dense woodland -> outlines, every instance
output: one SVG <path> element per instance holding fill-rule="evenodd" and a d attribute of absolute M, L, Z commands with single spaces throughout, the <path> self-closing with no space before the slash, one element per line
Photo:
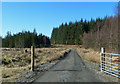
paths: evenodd
<path fill-rule="evenodd" d="M 54 28 L 52 32 L 51 41 L 51 43 L 56 44 L 67 44 L 78 45 L 82 44 L 83 45 L 87 48 L 91 48 L 98 49 L 99 51 L 100 47 L 104 47 L 108 49 L 106 50 L 113 51 L 111 52 L 115 51 L 117 52 L 119 47 L 118 44 L 119 44 L 118 41 L 120 38 L 117 36 L 119 36 L 118 29 L 118 16 L 113 16 L 115 17 L 106 17 L 103 19 L 98 18 L 98 19 L 95 20 L 91 19 L 91 21 L 85 21 L 87 20 L 83 21 L 81 18 L 81 21 L 73 23 L 71 21 L 69 24 L 65 23 L 65 24 L 62 23 L 58 28 Z"/>
<path fill-rule="evenodd" d="M 11 33 L 9 32 L 7 32 L 7 36 L 4 38 L 2 38 L 2 47 L 15 48 L 30 48 L 32 44 L 33 45 L 36 47 L 49 47 L 50 46 L 50 42 L 49 38 L 41 34 L 37 35 L 35 28 L 33 32 L 28 31 L 24 31 L 20 32 L 17 34 L 11 35 Z"/>
<path fill-rule="evenodd" d="M 95 20 L 91 19 L 91 21 L 87 21 L 82 19 L 78 22 L 76 21 L 75 23 L 69 22 L 69 24 L 65 23 L 65 24 L 62 23 L 58 28 L 54 28 L 52 32 L 51 41 L 51 43 L 58 44 L 64 44 L 79 45 L 83 43 L 82 39 L 83 37 L 84 32 L 85 33 L 89 33 L 92 29 L 93 30 L 95 25 L 99 22 L 104 22 L 105 20 L 106 19 L 101 19 L 99 18 Z M 96 31 L 95 29 L 94 33 Z"/>
<path fill-rule="evenodd" d="M 87 33 L 84 33 L 83 36 L 82 40 L 84 45 L 84 46 L 89 47 L 95 48 L 95 49 L 97 48 L 104 47 L 111 52 L 118 52 L 119 48 L 118 50 L 119 46 L 119 42 L 118 41 L 120 38 L 118 37 L 119 35 L 118 30 L 119 32 L 118 25 L 118 21 L 119 21 L 117 16 L 113 17 L 110 17 L 105 19 L 105 21 L 99 22 L 97 22 L 97 23 L 92 30 Z"/>

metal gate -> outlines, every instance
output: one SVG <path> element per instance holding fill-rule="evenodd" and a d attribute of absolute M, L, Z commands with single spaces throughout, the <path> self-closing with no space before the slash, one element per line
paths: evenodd
<path fill-rule="evenodd" d="M 105 54 L 105 49 L 103 48 L 101 48 L 101 54 L 100 52 L 101 58 L 101 72 L 105 72 L 106 73 L 114 76 L 118 78 L 120 78 L 120 70 L 119 72 L 120 68 L 120 54 L 106 53 Z"/>

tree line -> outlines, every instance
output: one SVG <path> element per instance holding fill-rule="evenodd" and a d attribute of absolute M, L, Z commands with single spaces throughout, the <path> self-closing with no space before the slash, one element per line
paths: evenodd
<path fill-rule="evenodd" d="M 51 41 L 52 44 L 59 44 L 80 45 L 82 44 L 83 45 L 87 48 L 91 48 L 98 49 L 98 50 L 102 47 L 108 48 L 106 49 L 112 52 L 117 51 L 120 49 L 119 46 L 120 45 L 119 42 L 120 36 L 118 31 L 119 31 L 118 27 L 119 19 L 118 21 L 118 16 L 112 16 L 110 17 L 106 17 L 102 19 L 98 18 L 95 20 L 91 19 L 91 21 L 83 21 L 83 19 L 81 19 L 78 23 L 77 21 L 73 23 L 71 22 L 68 23 L 70 24 L 65 23 L 65 24 L 62 23 L 58 28 L 54 28 L 52 32 Z"/>
<path fill-rule="evenodd" d="M 118 21 L 118 16 L 110 16 L 112 17 L 108 17 L 104 20 L 106 21 L 98 22 L 97 23 L 92 30 L 91 29 L 88 33 L 84 33 L 82 39 L 83 45 L 86 47 L 88 47 L 96 49 L 100 49 L 102 47 L 107 48 L 105 49 L 109 51 L 107 52 L 113 52 L 118 53 L 120 48 L 119 49 L 120 45 L 119 47 L 120 43 L 119 44 L 120 40 L 119 42 L 120 37 L 118 36 L 120 36 L 118 23 L 120 23 L 119 19 Z"/>
<path fill-rule="evenodd" d="M 10 31 L 9 33 L 8 31 L 7 34 L 4 39 L 3 37 L 2 40 L 2 47 L 15 48 L 29 48 L 33 45 L 38 48 L 41 47 L 49 47 L 50 45 L 50 41 L 49 37 L 46 36 L 41 34 L 37 35 L 35 28 L 33 32 L 27 31 L 23 31 L 16 34 L 11 35 Z"/>
<path fill-rule="evenodd" d="M 118 51 L 120 48 L 120 31 L 118 27 L 120 22 L 118 18 L 120 16 L 114 16 L 109 17 L 106 17 L 102 19 L 98 18 L 96 20 L 90 19 L 92 20 L 88 21 L 81 19 L 81 20 L 77 22 L 77 21 L 73 23 L 74 22 L 69 22 L 69 24 L 67 24 L 67 21 L 64 25 L 63 22 L 59 27 L 55 28 L 53 28 L 52 34 L 50 39 L 46 36 L 41 34 L 37 35 L 35 28 L 33 32 L 27 31 L 23 31 L 16 34 L 11 35 L 11 33 L 9 32 L 7 32 L 7 35 L 3 38 L 0 37 L 2 40 L 2 47 L 15 48 L 30 48 L 32 44 L 33 45 L 36 47 L 46 47 L 50 46 L 50 43 L 54 44 L 58 44 L 75 45 L 83 45 L 87 48 L 101 49 L 100 48 L 100 47 L 104 47 L 113 52 L 114 51 Z"/>
<path fill-rule="evenodd" d="M 101 22 L 105 20 L 103 19 L 98 18 L 95 20 L 91 19 L 91 21 L 87 21 L 82 19 L 78 22 L 76 21 L 75 23 L 69 22 L 69 24 L 67 24 L 67 21 L 64 25 L 63 22 L 58 28 L 54 28 L 52 32 L 51 41 L 51 43 L 56 44 L 66 44 L 75 45 L 79 45 L 83 43 L 82 38 L 84 33 L 88 33 L 89 31 L 93 29 L 97 22 Z"/>

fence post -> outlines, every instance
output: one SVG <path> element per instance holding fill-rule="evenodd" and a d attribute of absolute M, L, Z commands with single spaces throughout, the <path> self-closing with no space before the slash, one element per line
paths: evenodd
<path fill-rule="evenodd" d="M 31 46 L 31 71 L 34 71 L 34 46 Z"/>
<path fill-rule="evenodd" d="M 110 61 L 111 65 L 111 74 L 112 72 L 112 54 L 110 55 L 111 59 L 111 63 Z"/>
<path fill-rule="evenodd" d="M 100 53 L 101 59 L 101 73 L 102 71 L 102 66 L 103 68 L 102 60 L 103 56 L 102 58 L 103 53 L 102 52 Z"/>
<path fill-rule="evenodd" d="M 101 50 L 101 72 L 104 70 L 105 70 L 105 58 L 104 59 L 105 55 L 104 52 L 105 54 L 105 48 L 102 47 Z M 103 69 L 103 68 L 104 68 L 104 69 Z"/>

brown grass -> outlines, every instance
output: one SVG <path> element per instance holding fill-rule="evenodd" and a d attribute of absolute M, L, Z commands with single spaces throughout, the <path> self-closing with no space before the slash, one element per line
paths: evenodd
<path fill-rule="evenodd" d="M 86 60 L 92 62 L 100 64 L 100 52 L 95 51 L 92 49 L 79 48 L 75 48 L 80 55 Z"/>
<path fill-rule="evenodd" d="M 76 50 L 83 58 L 84 59 L 88 61 L 96 63 L 100 63 L 100 52 L 94 50 L 90 48 L 89 49 L 85 49 L 82 45 L 54 45 L 57 46 L 66 47 L 70 47 L 76 49 Z"/>
<path fill-rule="evenodd" d="M 28 48 L 26 53 L 24 53 L 24 49 L 21 49 L 17 51 L 14 49 L 12 49 L 8 51 L 5 50 L 1 52 L 3 53 L 2 55 L 2 59 L 5 59 L 6 62 L 7 60 L 9 64 L 2 64 L 2 81 L 13 82 L 17 80 L 17 79 L 23 75 L 23 73 L 22 72 L 30 69 L 30 49 Z M 35 66 L 37 66 L 42 63 L 42 64 L 44 63 L 48 63 L 54 61 L 59 60 L 59 58 L 63 56 L 65 52 L 69 52 L 69 49 L 67 48 L 36 48 L 35 51 Z"/>
<path fill-rule="evenodd" d="M 2 81 L 5 82 L 13 82 L 17 80 L 17 79 L 23 75 L 23 71 L 29 70 L 28 69 L 27 67 L 22 67 L 10 68 L 6 68 L 2 67 L 2 78 L 3 76 Z"/>

